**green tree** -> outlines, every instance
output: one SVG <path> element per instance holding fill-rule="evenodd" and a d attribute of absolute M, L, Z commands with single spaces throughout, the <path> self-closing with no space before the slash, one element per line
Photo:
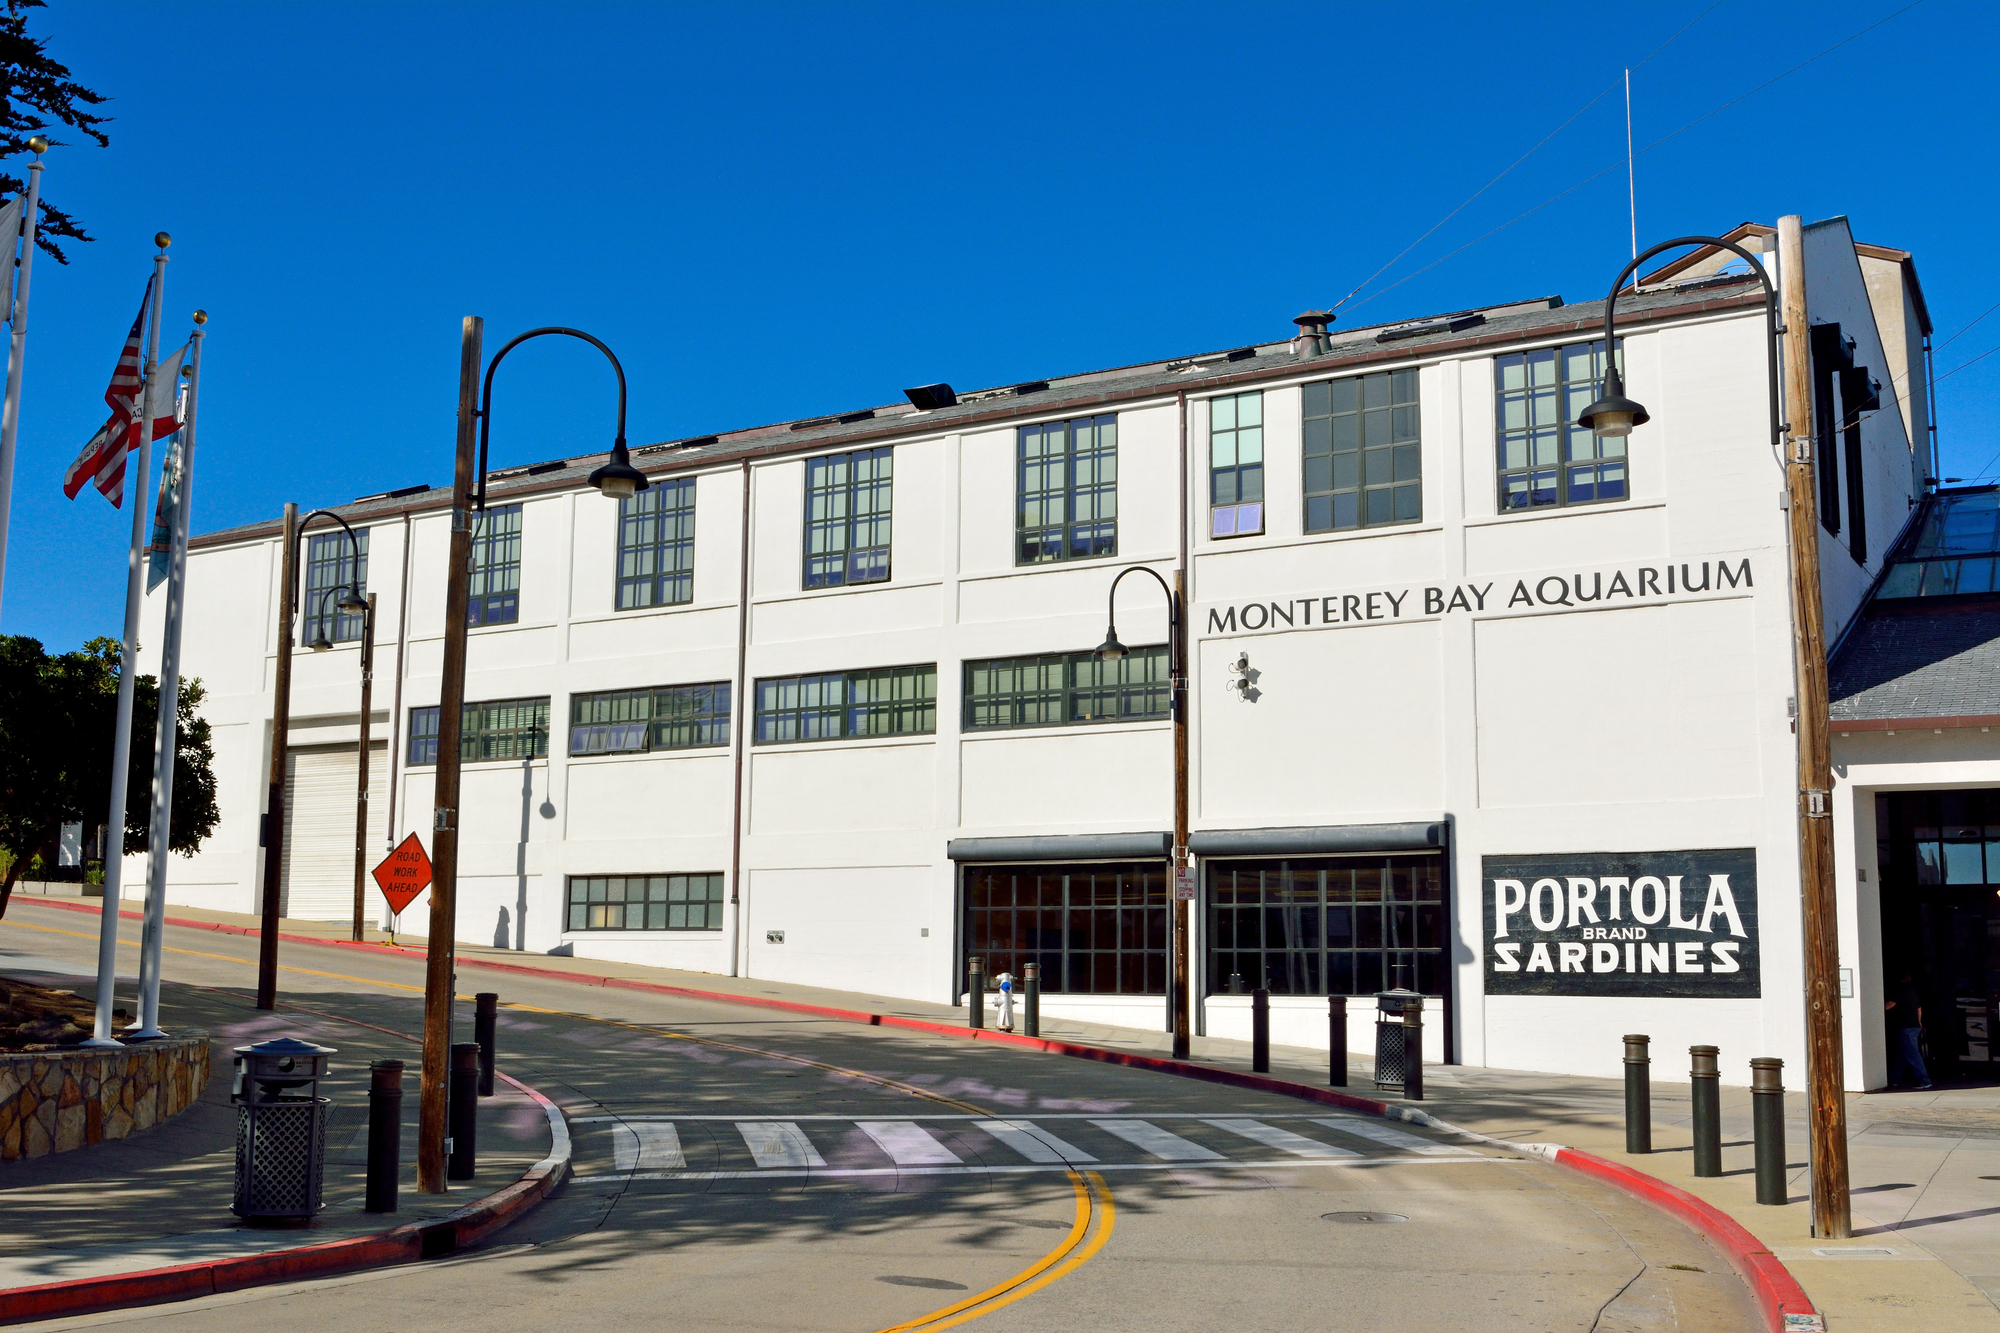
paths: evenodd
<path fill-rule="evenodd" d="M 28 36 L 26 11 L 46 7 L 45 0 L 6 0 L 6 13 L 0 16 L 0 158 L 11 159 L 29 152 L 28 140 L 35 135 L 63 125 L 105 147 L 109 138 L 100 128 L 110 120 L 87 109 L 105 103 L 106 97 L 74 81 L 68 67 L 47 56 L 45 40 Z M 68 263 L 58 239 L 90 242 L 78 221 L 43 197 L 39 204 L 38 246 L 61 263 Z M 0 170 L 0 190 L 14 196 L 26 190 L 22 177 Z M 98 10 L 87 22 L 114 22 L 110 11 Z M 50 136 L 53 145 L 65 142 Z"/>
<path fill-rule="evenodd" d="M 107 823 L 121 651 L 119 642 L 108 638 L 91 639 L 81 651 L 51 656 L 37 640 L 23 636 L 0 636 L 0 849 L 12 858 L 0 886 L 0 917 L 4 917 L 15 884 L 32 856 L 55 859 L 62 823 L 96 826 Z M 168 843 L 170 850 L 192 857 L 219 821 L 210 726 L 196 711 L 206 694 L 199 680 L 187 680 L 180 689 L 173 802 Z M 133 736 L 123 848 L 126 853 L 143 852 L 148 845 L 152 769 L 158 705 L 157 679 L 142 675 L 134 681 Z"/>

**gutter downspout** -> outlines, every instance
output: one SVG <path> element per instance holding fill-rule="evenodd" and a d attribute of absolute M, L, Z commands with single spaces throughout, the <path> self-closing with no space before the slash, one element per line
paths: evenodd
<path fill-rule="evenodd" d="M 1187 393 L 1185 388 L 1177 392 L 1179 444 L 1179 550 L 1175 583 L 1179 601 L 1182 668 L 1187 678 L 1183 685 L 1182 705 L 1191 743 L 1194 724 L 1192 677 L 1194 668 L 1191 646 L 1192 603 L 1190 569 L 1190 494 Z M 1200 958 L 1194 946 L 1201 933 L 1197 924 L 1201 902 L 1198 890 L 1197 900 L 1190 905 L 1188 928 L 1189 1029 L 1192 1034 L 1206 1036 Z M 1167 1030 L 1173 1031 L 1173 1006 L 1170 994 Z"/>
<path fill-rule="evenodd" d="M 737 660 L 732 708 L 735 734 L 730 882 L 731 938 L 730 977 L 747 974 L 747 955 L 741 931 L 742 912 L 740 891 L 746 733 L 745 720 L 748 709 L 746 668 L 750 578 L 751 462 L 746 456 L 741 465 L 742 489 L 740 523 L 739 575 L 739 611 L 737 635 Z"/>

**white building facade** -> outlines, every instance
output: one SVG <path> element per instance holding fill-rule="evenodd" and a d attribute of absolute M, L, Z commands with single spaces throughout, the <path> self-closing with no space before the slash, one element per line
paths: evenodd
<path fill-rule="evenodd" d="M 1550 298 L 1165 362 L 957 396 L 937 385 L 895 406 L 635 450 L 653 485 L 634 501 L 609 501 L 583 483 L 601 457 L 496 471 L 476 542 L 456 930 L 469 942 L 944 1001 L 961 997 L 968 954 L 997 972 L 1040 961 L 1047 1012 L 1146 1026 L 1165 1024 L 1173 776 L 1162 595 L 1150 578 L 1126 579 L 1116 612 L 1125 663 L 1096 660 L 1113 575 L 1141 563 L 1188 587 L 1196 1024 L 1211 1035 L 1247 1035 L 1247 987 L 1272 988 L 1275 1040 L 1324 1047 L 1327 991 L 1350 994 L 1351 1045 L 1367 1049 L 1375 992 L 1400 985 L 1426 994 L 1430 1059 L 1597 1075 L 1617 1072 L 1622 1033 L 1649 1032 L 1668 1067 L 1693 1042 L 1722 1046 L 1726 1080 L 1747 1083 L 1749 1057 L 1775 1053 L 1804 1075 L 1786 518 L 1769 434 L 1762 288 L 1719 269 L 1726 255 L 1696 255 L 1618 304 L 1625 385 L 1652 418 L 1621 442 L 1568 425 L 1599 388 L 1603 308 Z M 358 580 L 338 526 L 319 519 L 301 543 L 300 645 L 324 632 L 332 649 L 294 654 L 284 913 L 342 920 L 351 912 L 360 626 L 326 590 L 357 580 L 378 599 L 368 862 L 410 833 L 429 843 L 450 491 L 419 486 L 338 507 L 366 543 Z M 1812 321 L 1840 326 L 1832 498 L 1844 526 L 1820 551 L 1830 635 L 1858 613 L 1930 478 L 1915 272 L 1830 220 L 1806 231 Z M 172 862 L 170 902 L 248 912 L 260 902 L 281 560 L 277 523 L 197 537 L 190 560 L 184 671 L 206 684 L 223 823 L 198 856 Z M 1850 1084 L 1882 1082 L 1880 968 L 1857 921 L 1854 800 L 1842 797 L 1841 964 L 1862 978 L 1846 1014 Z M 398 928 L 426 932 L 423 899 Z"/>

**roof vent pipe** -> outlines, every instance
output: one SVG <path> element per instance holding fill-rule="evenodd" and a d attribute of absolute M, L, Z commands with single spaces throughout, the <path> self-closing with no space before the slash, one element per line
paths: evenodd
<path fill-rule="evenodd" d="M 1331 349 L 1328 326 L 1334 319 L 1333 311 L 1307 311 L 1295 317 L 1293 322 L 1299 327 L 1299 332 L 1293 341 L 1293 352 L 1302 357 L 1315 357 L 1324 354 Z"/>

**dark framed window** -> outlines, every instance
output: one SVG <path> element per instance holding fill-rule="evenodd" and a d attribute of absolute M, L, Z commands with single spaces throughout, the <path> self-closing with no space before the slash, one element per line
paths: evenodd
<path fill-rule="evenodd" d="M 323 632 L 330 643 L 359 641 L 364 631 L 364 614 L 341 612 L 337 605 L 343 594 L 335 590 L 353 586 L 357 595 L 366 596 L 369 529 L 356 530 L 354 546 L 358 560 L 350 556 L 348 538 L 344 531 L 308 534 L 304 599 L 299 609 L 301 644 L 310 644 Z"/>
<path fill-rule="evenodd" d="M 723 874 L 574 877 L 568 879 L 568 931 L 620 930 L 721 930 L 723 923 Z"/>
<path fill-rule="evenodd" d="M 970 661 L 964 664 L 964 727 L 968 730 L 1019 728 L 1168 718 L 1171 705 L 1167 650 L 1165 645 L 1132 648 L 1118 663 L 1105 663 L 1094 651 Z"/>
<path fill-rule="evenodd" d="M 572 695 L 569 751 L 571 755 L 642 753 L 664 750 L 722 746 L 729 744 L 732 685 L 728 682 Z"/>
<path fill-rule="evenodd" d="M 1163 861 L 1064 865 L 969 865 L 964 868 L 965 956 L 981 956 L 988 977 L 1008 972 L 1019 978 L 1026 963 L 1039 963 L 1041 988 L 1049 993 L 1164 995 L 1167 977 L 1167 947 L 1170 912 L 1167 863 Z"/>
<path fill-rule="evenodd" d="M 461 762 L 540 758 L 548 756 L 550 698 L 543 697 L 464 704 L 462 713 Z M 435 764 L 438 756 L 439 706 L 411 708 L 408 757 L 409 765 Z"/>
<path fill-rule="evenodd" d="M 1435 855 L 1366 855 L 1272 860 L 1211 861 L 1207 864 L 1208 890 L 1209 993 L 1230 992 L 1232 975 L 1241 976 L 1244 991 L 1264 985 L 1277 995 L 1369 995 L 1400 986 L 1429 995 L 1444 994 L 1447 933 L 1442 857 Z"/>
<path fill-rule="evenodd" d="M 895 735 L 930 734 L 936 731 L 936 664 L 924 664 L 890 668 L 761 679 L 756 682 L 755 744 Z"/>
<path fill-rule="evenodd" d="M 1210 399 L 1211 498 L 1210 537 L 1215 538 L 1255 534 L 1264 531 L 1263 439 L 1262 392 L 1256 391 Z"/>
<path fill-rule="evenodd" d="M 1117 418 L 1114 414 L 1021 427 L 1018 438 L 1018 565 L 1116 555 Z"/>
<path fill-rule="evenodd" d="M 1422 518 L 1421 453 L 1418 370 L 1411 368 L 1303 385 L 1302 453 L 1305 531 L 1326 532 L 1417 522 Z"/>
<path fill-rule="evenodd" d="M 619 501 L 619 544 L 616 606 L 620 610 L 687 603 L 692 600 L 696 482 L 695 478 L 655 478 L 648 489 Z"/>
<path fill-rule="evenodd" d="M 1604 371 L 1604 343 L 1600 340 L 1495 357 L 1498 446 L 1498 508 L 1503 512 L 1625 500 L 1630 492 L 1624 437 L 1603 437 L 1575 423 L 1577 417 L 1599 394 Z"/>
<path fill-rule="evenodd" d="M 890 575 L 892 492 L 892 448 L 884 447 L 809 459 L 806 463 L 806 488 L 803 587 L 810 589 L 887 581 Z"/>
<path fill-rule="evenodd" d="M 522 505 L 515 504 L 489 508 L 474 517 L 468 625 L 513 624 L 519 620 L 519 595 L 522 545 Z"/>

